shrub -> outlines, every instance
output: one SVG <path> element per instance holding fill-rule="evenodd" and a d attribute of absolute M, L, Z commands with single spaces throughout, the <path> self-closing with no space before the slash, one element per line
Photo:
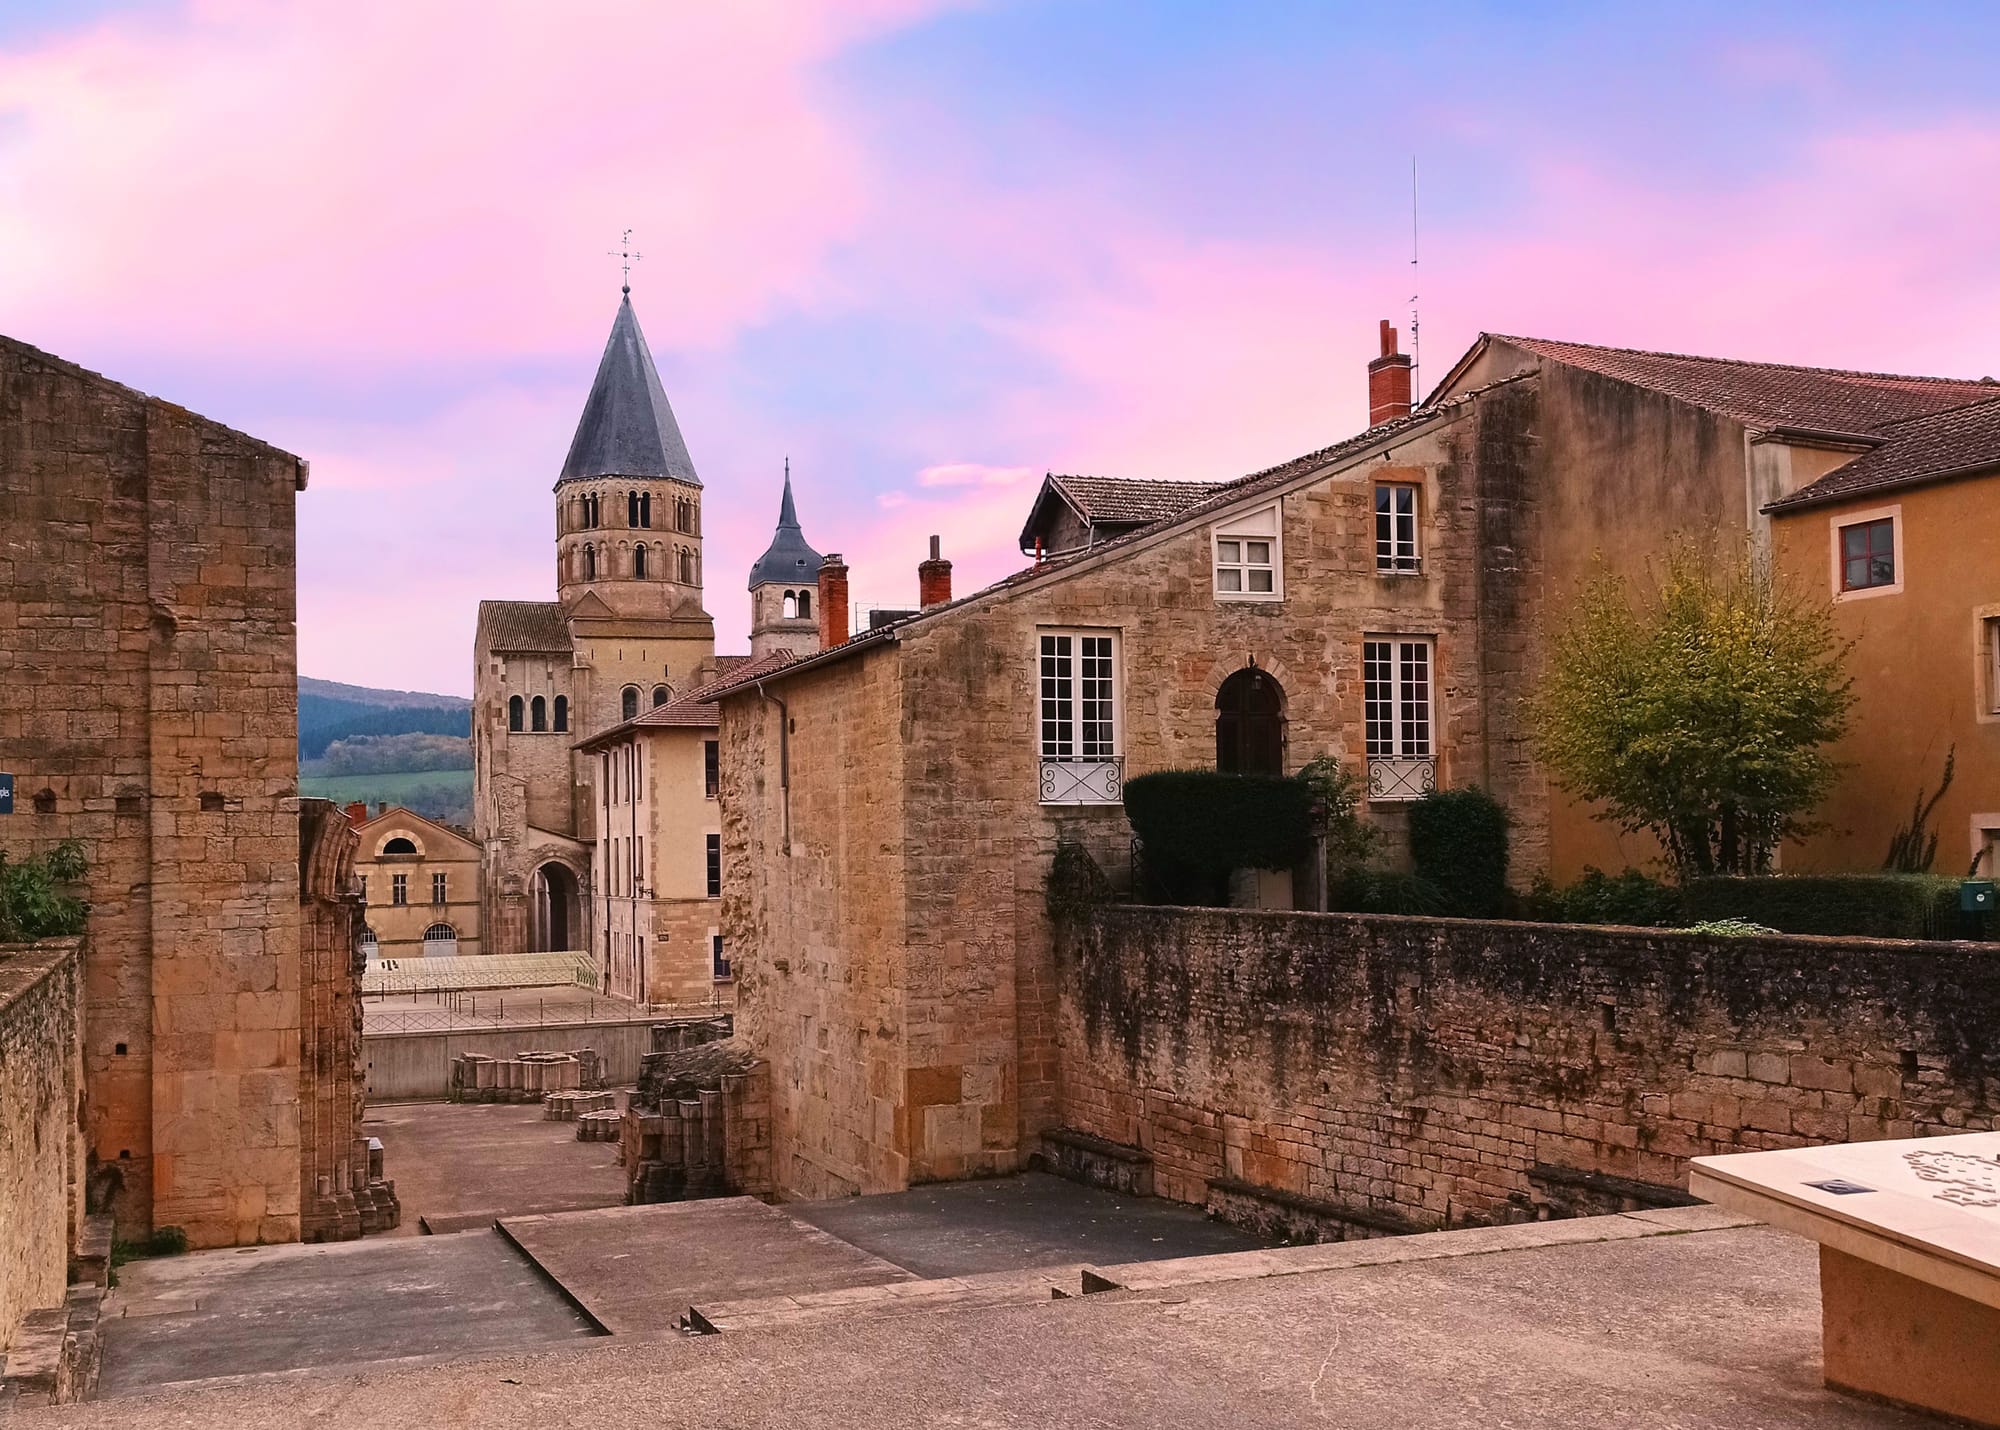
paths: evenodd
<path fill-rule="evenodd" d="M 1700 922 L 1739 918 L 1787 933 L 1890 938 L 1953 938 L 1961 935 L 1957 880 L 1931 875 L 1887 874 L 1849 874 L 1816 876 L 1719 877 L 1693 880 L 1683 890 L 1689 919 Z"/>
<path fill-rule="evenodd" d="M 1052 924 L 1064 925 L 1080 921 L 1088 916 L 1092 909 L 1110 897 L 1108 881 L 1097 863 L 1081 844 L 1069 839 L 1063 839 L 1058 843 L 1045 884 L 1045 906 Z"/>
<path fill-rule="evenodd" d="M 0 849 L 0 943 L 75 936 L 84 931 L 89 905 L 73 891 L 85 872 L 86 866 L 81 843 L 70 839 L 56 845 L 43 854 L 11 863 L 5 851 Z"/>
<path fill-rule="evenodd" d="M 1501 915 L 1507 902 L 1508 839 L 1509 819 L 1502 805 L 1483 789 L 1467 787 L 1428 793 L 1411 806 L 1409 821 L 1410 845 L 1415 874 L 1442 894 L 1446 912 L 1458 917 L 1491 918 Z"/>
<path fill-rule="evenodd" d="M 1588 865 L 1580 879 L 1559 890 L 1542 875 L 1526 901 L 1527 916 L 1547 922 L 1645 927 L 1679 927 L 1687 921 L 1682 896 L 1676 888 L 1629 867 L 1614 876 Z"/>
<path fill-rule="evenodd" d="M 1381 831 L 1361 816 L 1361 783 L 1355 773 L 1330 756 L 1320 756 L 1302 767 L 1297 778 L 1309 786 L 1318 805 L 1324 833 L 1329 881 L 1336 882 L 1345 872 L 1366 865 L 1380 843 Z"/>
<path fill-rule="evenodd" d="M 1136 777 L 1125 784 L 1124 801 L 1128 819 L 1141 840 L 1145 895 L 1158 901 L 1204 904 L 1226 903 L 1227 880 L 1236 869 L 1285 869 L 1305 859 L 1312 848 L 1311 811 L 1315 796 L 1313 787 L 1301 779 L 1192 770 L 1159 772 Z"/>
<path fill-rule="evenodd" d="M 1431 917 L 1445 916 L 1449 911 L 1445 895 L 1430 882 L 1415 874 L 1392 871 L 1351 869 L 1330 888 L 1330 906 L 1337 911 Z"/>

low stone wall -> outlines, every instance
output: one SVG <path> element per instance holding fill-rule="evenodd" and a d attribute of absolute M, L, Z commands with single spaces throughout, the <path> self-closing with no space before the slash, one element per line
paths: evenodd
<path fill-rule="evenodd" d="M 84 1174 L 80 1112 L 82 1057 L 81 992 L 81 942 L 65 940 L 23 945 L 0 945 L 0 1350 L 8 1347 L 29 1312 L 63 1304 L 71 1254 L 80 1226 Z"/>
<path fill-rule="evenodd" d="M 1317 1238 L 1582 1213 L 1684 1200 L 1686 1159 L 1694 1155 L 1991 1128 L 2000 1109 L 2000 953 L 1991 946 L 1779 937 L 1723 938 L 1655 931 L 1363 916 L 1108 907 L 1060 937 L 1060 1117 L 1067 1128 L 1149 1156 L 1156 1193 Z"/>
<path fill-rule="evenodd" d="M 637 1080 L 643 1056 L 651 1049 L 654 1019 L 619 1022 L 575 1022 L 417 1033 L 367 1033 L 361 1041 L 366 1075 L 366 1096 L 372 1101 L 445 1099 L 451 1095 L 453 1062 L 466 1053 L 499 1060 L 516 1058 L 525 1048 L 592 1048 L 598 1053 L 601 1081 L 611 1085 L 628 1085 Z"/>

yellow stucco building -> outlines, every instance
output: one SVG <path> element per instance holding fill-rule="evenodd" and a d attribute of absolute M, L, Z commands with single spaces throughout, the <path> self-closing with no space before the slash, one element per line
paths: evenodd
<path fill-rule="evenodd" d="M 446 826 L 399 806 L 382 808 L 373 818 L 348 811 L 361 843 L 355 859 L 356 878 L 364 900 L 366 924 L 361 942 L 369 960 L 474 955 L 481 952 L 481 902 L 479 846 Z"/>

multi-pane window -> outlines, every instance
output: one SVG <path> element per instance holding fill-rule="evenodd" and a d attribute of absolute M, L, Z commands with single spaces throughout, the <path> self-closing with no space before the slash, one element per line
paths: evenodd
<path fill-rule="evenodd" d="M 1367 751 L 1369 759 L 1426 759 L 1433 758 L 1431 644 L 1428 639 L 1383 639 L 1364 642 L 1364 714 Z"/>
<path fill-rule="evenodd" d="M 1894 518 L 1883 518 L 1840 527 L 1839 533 L 1841 564 L 1841 589 L 1846 592 L 1894 585 L 1897 578 L 1894 545 Z"/>
<path fill-rule="evenodd" d="M 721 839 L 719 834 L 711 833 L 706 836 L 706 890 L 708 898 L 720 898 L 722 891 L 722 868 Z"/>
<path fill-rule="evenodd" d="M 1039 637 L 1040 725 L 1040 753 L 1046 760 L 1109 760 L 1116 755 L 1116 697 L 1115 638 L 1112 634 L 1044 633 Z"/>
<path fill-rule="evenodd" d="M 431 902 L 435 905 L 440 905 L 447 902 L 447 885 L 448 877 L 446 873 L 438 872 L 432 874 L 431 895 Z"/>
<path fill-rule="evenodd" d="M 1212 529 L 1213 583 L 1218 600 L 1280 600 L 1283 589 L 1279 509 L 1276 505 L 1222 523 Z"/>
<path fill-rule="evenodd" d="M 725 953 L 723 936 L 719 933 L 711 935 L 712 972 L 714 980 L 725 980 L 731 977 L 731 964 Z"/>
<path fill-rule="evenodd" d="M 397 873 L 392 876 L 392 904 L 398 906 L 406 905 L 408 901 L 408 876 L 404 873 Z"/>
<path fill-rule="evenodd" d="M 1417 572 L 1420 568 L 1417 516 L 1418 508 L 1418 487 L 1412 484 L 1382 483 L 1375 486 L 1375 519 L 1376 565 L 1378 571 L 1388 573 Z"/>
<path fill-rule="evenodd" d="M 719 790 L 719 742 L 715 740 L 703 741 L 704 783 L 705 797 L 712 799 L 717 798 Z"/>
<path fill-rule="evenodd" d="M 635 893 L 641 892 L 644 887 L 644 878 L 643 837 L 635 837 L 632 846 L 632 886 Z"/>
<path fill-rule="evenodd" d="M 366 875 L 358 876 L 358 890 L 360 896 L 365 905 L 368 895 L 368 878 Z"/>

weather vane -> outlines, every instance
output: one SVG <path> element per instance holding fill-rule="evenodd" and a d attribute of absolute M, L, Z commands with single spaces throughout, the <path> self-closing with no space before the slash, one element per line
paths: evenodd
<path fill-rule="evenodd" d="M 632 231 L 628 228 L 623 231 L 621 238 L 621 249 L 614 252 L 608 252 L 608 256 L 620 257 L 622 262 L 622 292 L 629 296 L 630 289 L 629 280 L 632 263 L 643 258 L 643 254 L 631 250 L 630 242 Z"/>

